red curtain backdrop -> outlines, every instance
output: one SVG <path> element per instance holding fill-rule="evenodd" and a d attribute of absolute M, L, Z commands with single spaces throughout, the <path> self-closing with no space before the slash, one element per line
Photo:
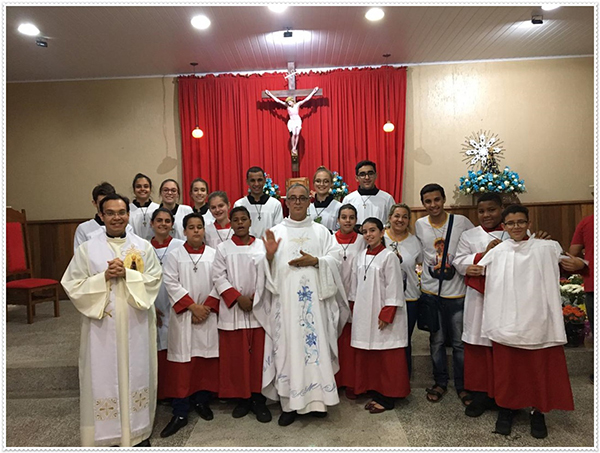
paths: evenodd
<path fill-rule="evenodd" d="M 226 190 L 232 202 L 246 194 L 245 171 L 252 166 L 260 166 L 268 173 L 284 195 L 286 179 L 292 177 L 289 133 L 287 127 L 288 116 L 285 107 L 270 99 L 261 100 L 261 91 L 287 89 L 287 81 L 282 74 L 225 75 L 200 77 L 186 76 L 178 78 L 179 106 L 182 140 L 182 159 L 184 203 L 190 204 L 189 185 L 194 178 L 203 177 L 209 184 L 209 191 Z M 323 89 L 323 96 L 314 97 L 300 108 L 302 127 L 299 144 L 300 176 L 307 176 L 311 182 L 316 168 L 321 165 L 339 173 L 348 184 L 350 191 L 357 189 L 354 167 L 360 160 L 369 159 L 377 163 L 378 178 L 376 186 L 390 193 L 399 202 L 402 198 L 402 180 L 404 165 L 405 112 L 406 90 L 406 68 L 383 67 L 375 69 L 342 69 L 319 73 L 296 74 L 296 89 L 310 89 L 318 86 Z M 198 125 L 204 132 L 204 138 L 194 139 L 190 133 L 196 127 L 194 95 L 198 104 Z M 396 129 L 391 133 L 385 133 L 382 128 L 387 119 L 388 101 L 390 118 Z"/>

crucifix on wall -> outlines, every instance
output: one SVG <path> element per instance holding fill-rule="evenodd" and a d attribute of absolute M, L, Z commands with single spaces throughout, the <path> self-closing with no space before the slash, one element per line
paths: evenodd
<path fill-rule="evenodd" d="M 317 87 L 313 89 L 304 89 L 296 90 L 295 69 L 294 62 L 288 62 L 288 75 L 284 77 L 288 80 L 288 90 L 284 90 L 272 91 L 266 90 L 262 92 L 262 99 L 270 98 L 287 107 L 289 118 L 287 125 L 291 136 L 291 144 L 290 149 L 292 161 L 292 172 L 298 172 L 298 145 L 302 122 L 299 113 L 299 108 L 308 101 L 315 95 L 322 95 L 322 90 Z M 296 102 L 296 96 L 306 96 L 306 98 L 299 102 Z M 284 102 L 278 98 L 285 98 Z"/>

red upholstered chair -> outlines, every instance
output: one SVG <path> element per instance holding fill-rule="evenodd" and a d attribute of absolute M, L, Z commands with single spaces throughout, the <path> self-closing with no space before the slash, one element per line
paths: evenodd
<path fill-rule="evenodd" d="M 7 207 L 6 212 L 6 251 L 7 273 L 7 304 L 27 305 L 27 323 L 32 324 L 35 313 L 35 304 L 47 301 L 54 301 L 54 316 L 59 318 L 59 282 L 52 279 L 33 278 L 31 267 L 31 253 L 29 247 L 27 224 L 25 209 L 20 212 Z"/>

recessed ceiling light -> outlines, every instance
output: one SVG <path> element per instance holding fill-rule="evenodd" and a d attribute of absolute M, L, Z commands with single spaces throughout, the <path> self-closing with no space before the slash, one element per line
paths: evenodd
<path fill-rule="evenodd" d="M 550 11 L 556 9 L 560 7 L 560 5 L 552 4 L 544 4 L 540 7 L 545 11 Z"/>
<path fill-rule="evenodd" d="M 192 26 L 198 29 L 203 30 L 208 28 L 211 24 L 211 22 L 209 18 L 204 15 L 199 15 L 194 17 L 193 17 L 191 21 Z"/>
<path fill-rule="evenodd" d="M 276 13 L 281 13 L 285 11 L 288 7 L 288 5 L 276 4 L 272 4 L 274 5 L 268 5 L 268 9 Z"/>
<path fill-rule="evenodd" d="M 36 26 L 30 23 L 27 23 L 19 25 L 18 30 L 21 33 L 26 35 L 33 36 L 39 35 L 40 31 Z"/>
<path fill-rule="evenodd" d="M 385 14 L 383 10 L 379 8 L 370 8 L 365 15 L 366 18 L 371 21 L 376 21 L 381 20 L 384 16 Z"/>

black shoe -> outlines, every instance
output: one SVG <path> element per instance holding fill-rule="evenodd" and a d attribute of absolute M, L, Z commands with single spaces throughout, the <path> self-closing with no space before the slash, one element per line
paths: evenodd
<path fill-rule="evenodd" d="M 465 415 L 469 417 L 478 417 L 482 415 L 486 410 L 487 409 L 485 405 L 482 401 L 476 400 L 475 399 L 472 403 L 465 408 Z"/>
<path fill-rule="evenodd" d="M 503 409 L 500 409 L 496 423 L 494 432 L 500 434 L 507 436 L 511 434 L 513 418 L 513 411 L 509 409 Z"/>
<path fill-rule="evenodd" d="M 540 439 L 546 438 L 548 434 L 547 427 L 546 427 L 544 414 L 538 411 L 534 411 L 533 414 L 530 414 L 530 426 L 531 430 L 530 431 L 531 435 L 535 438 Z"/>
<path fill-rule="evenodd" d="M 133 446 L 136 447 L 151 447 L 151 445 L 149 439 L 149 438 Z"/>
<path fill-rule="evenodd" d="M 170 437 L 178 432 L 182 428 L 186 426 L 188 422 L 187 418 L 181 417 L 173 416 L 170 421 L 165 428 L 161 431 L 160 436 L 162 438 Z"/>
<path fill-rule="evenodd" d="M 264 402 L 258 402 L 253 400 L 251 404 L 250 409 L 256 416 L 257 420 L 262 423 L 267 423 L 272 420 L 272 416 L 270 411 Z"/>
<path fill-rule="evenodd" d="M 232 417 L 235 418 L 241 418 L 245 416 L 249 413 L 250 409 L 250 404 L 251 404 L 249 400 L 244 399 L 239 402 L 234 409 L 232 413 Z"/>
<path fill-rule="evenodd" d="M 199 416 L 203 419 L 207 421 L 213 420 L 214 416 L 214 415 L 211 409 L 210 408 L 208 403 L 199 403 L 195 405 L 195 409 Z"/>
<path fill-rule="evenodd" d="M 327 416 L 327 412 L 316 411 L 312 411 L 311 413 L 310 411 L 310 415 L 317 418 L 324 418 Z"/>
<path fill-rule="evenodd" d="M 291 424 L 295 421 L 297 415 L 296 411 L 293 411 L 289 412 L 282 412 L 279 418 L 278 422 L 279 426 L 287 426 Z"/>

